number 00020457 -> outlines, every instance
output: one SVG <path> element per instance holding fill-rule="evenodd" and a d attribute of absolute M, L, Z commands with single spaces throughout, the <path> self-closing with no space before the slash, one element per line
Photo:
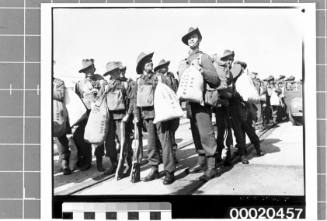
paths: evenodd
<path fill-rule="evenodd" d="M 285 207 L 251 207 L 247 208 L 243 207 L 244 208 L 232 208 L 229 210 L 229 214 L 230 218 L 235 219 L 287 219 L 297 219 L 304 218 L 303 215 L 303 208 Z"/>

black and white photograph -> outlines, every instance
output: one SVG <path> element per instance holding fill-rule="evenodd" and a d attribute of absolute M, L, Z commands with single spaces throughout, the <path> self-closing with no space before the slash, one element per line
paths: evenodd
<path fill-rule="evenodd" d="M 64 4 L 52 4 L 49 11 L 47 22 L 43 21 L 43 31 L 50 30 L 42 42 L 43 59 L 48 63 L 42 67 L 42 76 L 46 75 L 48 94 L 46 106 L 49 119 L 48 130 L 52 131 L 47 143 L 50 158 L 42 159 L 52 163 L 47 172 L 51 173 L 53 197 L 67 196 L 84 197 L 102 196 L 106 197 L 137 196 L 185 196 L 225 196 L 242 197 L 277 197 L 294 202 L 294 206 L 305 208 L 308 175 L 305 169 L 316 163 L 309 160 L 307 143 L 316 139 L 308 131 L 315 122 L 309 116 L 315 109 L 306 104 L 315 90 L 315 45 L 314 28 L 310 29 L 307 24 L 314 21 L 314 9 L 308 4 L 279 4 L 240 6 L 235 5 L 193 6 L 126 6 L 108 7 L 104 4 L 72 7 Z M 305 211 L 298 210 L 292 215 L 299 218 L 305 217 Z"/>

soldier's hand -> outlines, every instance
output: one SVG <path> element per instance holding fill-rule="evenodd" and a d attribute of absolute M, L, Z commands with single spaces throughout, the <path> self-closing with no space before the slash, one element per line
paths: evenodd
<path fill-rule="evenodd" d="M 123 122 L 127 122 L 129 117 L 129 114 L 128 114 L 124 116 L 122 120 Z"/>
<path fill-rule="evenodd" d="M 138 117 L 134 117 L 133 122 L 134 124 L 139 122 L 140 121 L 136 118 Z"/>

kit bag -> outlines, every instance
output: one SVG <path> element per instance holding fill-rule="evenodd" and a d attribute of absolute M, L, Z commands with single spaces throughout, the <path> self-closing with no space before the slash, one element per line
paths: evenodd
<path fill-rule="evenodd" d="M 83 103 L 80 98 L 72 89 L 66 88 L 65 91 L 64 103 L 67 109 L 69 122 L 70 126 L 71 127 L 75 125 L 82 120 L 87 116 L 86 112 L 87 112 L 85 105 Z"/>
<path fill-rule="evenodd" d="M 91 109 L 85 129 L 84 138 L 85 141 L 92 144 L 101 144 L 103 143 L 108 132 L 108 126 L 109 114 L 107 106 L 105 97 L 101 96 L 96 102 L 91 104 Z"/>
<path fill-rule="evenodd" d="M 189 101 L 203 105 L 204 105 L 203 95 L 204 87 L 204 82 L 202 74 L 192 65 L 190 65 L 181 75 L 180 80 L 179 87 L 177 91 L 177 96 L 179 100 L 184 101 Z"/>
<path fill-rule="evenodd" d="M 243 73 L 237 78 L 235 86 L 236 87 L 236 91 L 241 95 L 244 101 L 255 103 L 259 103 L 260 102 L 260 98 L 258 92 L 253 83 L 252 80 L 247 74 Z"/>
<path fill-rule="evenodd" d="M 137 107 L 150 107 L 154 106 L 154 89 L 153 84 L 145 84 L 142 79 L 138 79 L 137 82 Z"/>
<path fill-rule="evenodd" d="M 279 106 L 280 104 L 280 100 L 278 95 L 276 91 L 273 91 L 270 98 L 270 104 L 273 106 Z"/>
<path fill-rule="evenodd" d="M 66 134 L 67 128 L 67 122 L 68 116 L 67 111 L 63 102 L 57 100 L 53 100 L 53 136 L 56 137 L 60 137 Z"/>
<path fill-rule="evenodd" d="M 60 79 L 54 78 L 53 83 L 53 97 L 55 100 L 62 101 L 64 100 L 65 92 L 65 86 L 64 81 Z"/>
<path fill-rule="evenodd" d="M 109 91 L 106 96 L 106 100 L 108 108 L 111 111 L 116 111 L 125 110 L 125 99 L 123 91 L 122 84 L 121 87 L 117 86 L 116 86 L 114 90 Z"/>
<path fill-rule="evenodd" d="M 156 123 L 166 121 L 177 118 L 179 118 L 183 116 L 183 112 L 180 106 L 179 101 L 174 91 L 165 84 L 159 81 L 155 90 L 154 97 L 154 104 L 155 116 L 154 123 Z"/>

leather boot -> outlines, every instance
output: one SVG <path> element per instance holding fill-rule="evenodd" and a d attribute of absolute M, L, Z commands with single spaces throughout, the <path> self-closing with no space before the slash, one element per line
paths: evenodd
<path fill-rule="evenodd" d="M 131 156 L 127 156 L 125 159 L 125 167 L 123 173 L 125 175 L 129 175 L 131 170 L 132 164 L 132 158 Z"/>
<path fill-rule="evenodd" d="M 244 154 L 242 157 L 241 155 L 241 160 L 242 164 L 249 164 L 249 162 L 246 158 Z"/>
<path fill-rule="evenodd" d="M 261 151 L 260 146 L 260 144 L 256 144 L 255 147 L 257 157 L 258 155 L 259 157 L 264 155 L 265 154 Z"/>
<path fill-rule="evenodd" d="M 173 159 L 175 162 L 176 165 L 178 162 L 178 160 L 176 154 L 176 149 L 174 149 L 172 150 L 173 154 Z"/>
<path fill-rule="evenodd" d="M 66 160 L 62 160 L 62 164 L 63 174 L 66 175 L 70 175 L 72 173 L 68 165 L 68 161 Z"/>
<path fill-rule="evenodd" d="M 168 185 L 174 182 L 175 181 L 174 172 L 171 172 L 165 171 L 165 177 L 163 181 L 164 186 L 165 185 Z"/>
<path fill-rule="evenodd" d="M 116 161 L 112 159 L 110 159 L 110 165 L 109 167 L 105 169 L 103 174 L 106 175 L 110 175 L 114 173 L 115 173 L 117 166 L 117 161 Z"/>
<path fill-rule="evenodd" d="M 216 166 L 216 161 L 215 157 L 208 157 L 207 160 L 207 169 L 204 173 L 200 178 L 200 180 L 205 181 L 207 181 L 215 177 L 217 173 Z"/>
<path fill-rule="evenodd" d="M 199 155 L 198 157 L 198 161 L 196 166 L 189 170 L 191 171 L 188 172 L 193 173 L 197 173 L 203 171 L 205 171 L 207 167 L 206 168 L 207 164 L 205 155 Z"/>
<path fill-rule="evenodd" d="M 101 172 L 105 171 L 104 167 L 103 169 L 102 160 L 102 156 L 98 157 L 96 157 L 96 166 L 98 171 Z"/>
<path fill-rule="evenodd" d="M 155 179 L 159 178 L 159 176 L 158 167 L 154 166 L 152 166 L 150 172 L 143 180 L 145 182 L 151 181 Z"/>
<path fill-rule="evenodd" d="M 81 171 L 85 171 L 89 169 L 90 169 L 91 165 L 92 164 L 86 164 L 84 165 L 79 168 L 80 170 Z"/>

